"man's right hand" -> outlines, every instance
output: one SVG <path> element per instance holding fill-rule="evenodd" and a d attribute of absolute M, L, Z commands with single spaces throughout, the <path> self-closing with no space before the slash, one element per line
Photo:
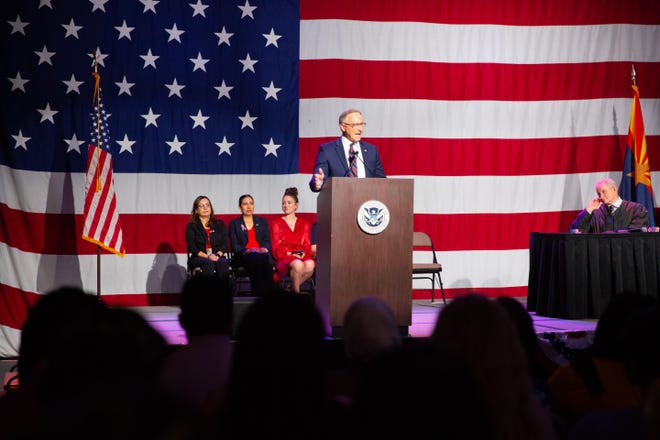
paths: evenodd
<path fill-rule="evenodd" d="M 321 188 L 323 184 L 325 177 L 323 170 L 319 168 L 317 173 L 314 174 L 314 183 L 315 187 L 317 190 Z"/>
<path fill-rule="evenodd" d="M 588 213 L 591 214 L 594 210 L 599 209 L 602 204 L 600 198 L 595 198 L 591 200 L 590 201 L 585 208 Z"/>

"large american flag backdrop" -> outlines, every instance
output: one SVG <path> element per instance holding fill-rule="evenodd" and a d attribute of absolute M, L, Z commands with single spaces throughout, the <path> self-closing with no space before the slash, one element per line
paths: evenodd
<path fill-rule="evenodd" d="M 317 196 L 306 189 L 319 143 L 338 137 L 337 116 L 346 107 L 360 108 L 369 124 L 364 138 L 378 145 L 388 177 L 415 178 L 414 225 L 433 237 L 444 267 L 443 277 L 449 296 L 475 288 L 490 295 L 525 296 L 528 271 L 528 240 L 530 231 L 562 231 L 593 194 L 593 183 L 604 175 L 620 180 L 631 106 L 630 69 L 635 63 L 652 171 L 660 168 L 660 3 L 654 0 L 629 1 L 511 0 L 504 2 L 399 0 L 222 0 L 30 0 L 2 5 L 0 33 L 0 88 L 2 92 L 0 154 L 0 355 L 15 353 L 27 307 L 48 289 L 67 284 L 96 292 L 96 246 L 81 240 L 86 165 L 93 87 L 91 54 L 96 50 L 110 132 L 116 194 L 126 252 L 124 259 L 104 252 L 101 258 L 101 294 L 109 305 L 172 304 L 185 276 L 186 255 L 183 234 L 194 197 L 207 194 L 224 221 L 236 216 L 238 195 L 252 193 L 258 213 L 273 219 L 280 211 L 280 197 L 287 186 L 299 186 L 301 215 L 314 220 Z M 413 297 L 429 297 L 418 284 Z"/>

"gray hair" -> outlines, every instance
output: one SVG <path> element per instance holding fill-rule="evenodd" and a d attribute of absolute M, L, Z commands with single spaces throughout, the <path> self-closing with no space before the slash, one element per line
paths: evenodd
<path fill-rule="evenodd" d="M 599 187 L 604 186 L 612 187 L 617 188 L 616 184 L 614 180 L 608 177 L 600 180 L 595 184 L 595 189 L 597 193 Z"/>
<path fill-rule="evenodd" d="M 340 124 L 344 123 L 348 115 L 352 113 L 357 113 L 362 114 L 361 111 L 353 108 L 349 108 L 341 113 L 339 116 L 338 120 L 339 124 Z"/>

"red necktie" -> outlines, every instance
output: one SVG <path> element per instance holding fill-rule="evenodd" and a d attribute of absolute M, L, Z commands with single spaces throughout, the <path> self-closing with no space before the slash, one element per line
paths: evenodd
<path fill-rule="evenodd" d="M 354 143 L 350 144 L 349 152 L 349 156 L 350 170 L 349 177 L 358 177 L 357 158 L 357 153 L 355 149 L 354 148 Z"/>

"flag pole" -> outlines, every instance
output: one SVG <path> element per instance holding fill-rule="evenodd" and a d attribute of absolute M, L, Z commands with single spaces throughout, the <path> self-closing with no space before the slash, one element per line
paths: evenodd
<path fill-rule="evenodd" d="M 96 132 L 97 136 L 96 149 L 97 156 L 100 160 L 100 88 L 100 76 L 98 72 L 98 66 L 96 50 L 93 51 L 93 60 L 94 70 L 93 74 L 95 81 L 93 100 L 96 104 L 97 112 L 97 122 L 96 126 L 97 128 Z M 101 247 L 98 243 L 96 246 L 97 266 L 97 300 L 101 303 L 101 253 L 100 251 Z M 99 167 L 97 167 L 96 176 L 96 191 L 101 191 L 101 180 Z"/>
<path fill-rule="evenodd" d="M 633 86 L 637 86 L 636 81 L 636 73 L 635 69 L 634 64 L 632 64 L 631 71 L 631 78 L 632 84 Z"/>

